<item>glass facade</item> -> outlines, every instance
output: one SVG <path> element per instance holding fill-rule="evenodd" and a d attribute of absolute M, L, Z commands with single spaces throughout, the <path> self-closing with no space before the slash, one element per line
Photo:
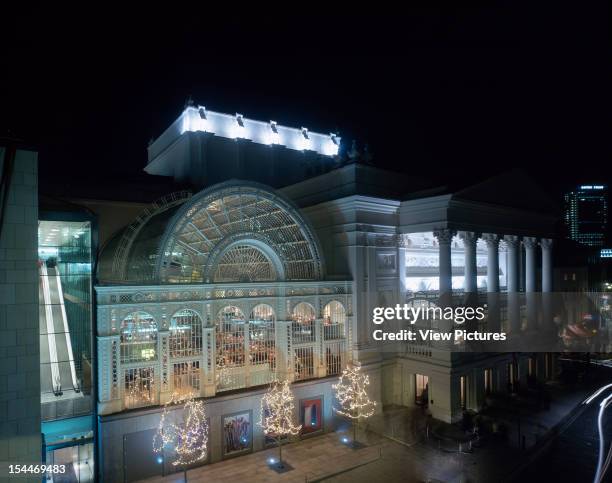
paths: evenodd
<path fill-rule="evenodd" d="M 607 186 L 603 185 L 582 185 L 575 190 L 565 195 L 565 222 L 567 227 L 569 238 L 579 243 L 590 246 L 603 246 L 605 242 L 608 219 L 608 193 Z"/>
<path fill-rule="evenodd" d="M 38 258 L 39 274 L 39 305 L 41 364 L 41 399 L 43 420 L 57 419 L 91 413 L 93 408 L 92 391 L 92 266 L 91 227 L 89 222 L 40 221 Z"/>
<path fill-rule="evenodd" d="M 94 380 L 92 335 L 93 323 L 92 281 L 92 223 L 87 221 L 40 220 L 38 228 L 39 315 L 41 404 L 42 428 L 46 464 L 59 464 L 67 466 L 62 481 L 77 482 L 94 481 L 94 446 L 93 442 Z"/>

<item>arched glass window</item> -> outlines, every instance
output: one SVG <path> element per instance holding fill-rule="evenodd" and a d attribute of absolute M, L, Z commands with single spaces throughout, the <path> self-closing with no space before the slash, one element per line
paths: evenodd
<path fill-rule="evenodd" d="M 344 328 L 346 320 L 346 313 L 343 305 L 337 301 L 332 301 L 325 305 L 323 312 L 323 324 L 324 340 L 343 338 L 344 336 Z"/>
<path fill-rule="evenodd" d="M 174 358 L 196 356 L 202 354 L 202 319 L 195 311 L 187 309 L 183 309 L 174 314 L 171 319 L 170 326 L 170 337 L 169 341 L 170 349 L 170 356 Z"/>
<path fill-rule="evenodd" d="M 122 322 L 121 327 L 120 350 L 121 348 L 121 362 L 125 363 L 138 362 L 147 362 L 157 359 L 157 324 L 151 315 L 143 311 L 139 311 L 128 315 Z"/>
<path fill-rule="evenodd" d="M 245 316 L 239 308 L 234 306 L 228 306 L 219 311 L 216 329 L 217 368 L 220 369 L 231 367 L 241 367 L 245 365 Z"/>
<path fill-rule="evenodd" d="M 253 308 L 249 318 L 249 339 L 250 363 L 254 365 L 269 364 L 271 370 L 274 370 L 276 362 L 275 355 L 275 313 L 271 306 L 264 304 L 260 304 Z"/>
<path fill-rule="evenodd" d="M 277 276 L 276 271 L 270 261 L 262 251 L 255 247 L 248 245 L 238 245 L 227 251 L 222 257 L 218 264 L 212 280 L 217 283 L 224 282 L 240 282 L 271 281 L 277 280 Z"/>
<path fill-rule="evenodd" d="M 311 342 L 315 341 L 315 326 L 314 326 L 316 315 L 314 307 L 306 302 L 300 302 L 294 307 L 292 315 L 293 322 L 292 325 L 293 338 L 296 343 Z"/>

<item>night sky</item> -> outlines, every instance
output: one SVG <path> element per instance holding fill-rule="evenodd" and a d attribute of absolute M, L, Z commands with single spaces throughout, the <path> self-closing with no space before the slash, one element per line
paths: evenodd
<path fill-rule="evenodd" d="M 610 140 L 611 51 L 608 6 L 576 2 L 571 9 L 554 3 L 524 9 L 509 2 L 451 10 L 414 9 L 402 14 L 332 12 L 305 5 L 284 16 L 236 7 L 233 12 L 217 12 L 212 9 L 155 15 L 153 5 L 139 14 L 38 10 L 6 19 L 2 29 L 0 135 L 9 131 L 38 148 L 41 177 L 71 179 L 100 172 L 92 182 L 137 174 L 145 164 L 147 140 L 160 134 L 180 113 L 188 96 L 210 109 L 325 132 L 338 131 L 346 144 L 353 139 L 372 148 L 376 165 L 434 178 L 442 183 L 452 180 L 470 181 L 518 167 L 527 171 L 555 198 L 567 186 L 583 182 L 611 183 Z"/>

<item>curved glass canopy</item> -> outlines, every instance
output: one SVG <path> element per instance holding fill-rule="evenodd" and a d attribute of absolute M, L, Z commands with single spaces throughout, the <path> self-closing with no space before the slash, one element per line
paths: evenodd
<path fill-rule="evenodd" d="M 116 243 L 109 243 L 100 258 L 99 276 L 107 282 L 172 283 L 213 283 L 294 280 L 317 280 L 322 278 L 323 266 L 317 241 L 308 224 L 290 202 L 268 188 L 255 183 L 229 182 L 214 186 L 195 195 L 180 205 L 167 208 L 152 216 L 135 233 L 127 256 L 119 251 Z"/>

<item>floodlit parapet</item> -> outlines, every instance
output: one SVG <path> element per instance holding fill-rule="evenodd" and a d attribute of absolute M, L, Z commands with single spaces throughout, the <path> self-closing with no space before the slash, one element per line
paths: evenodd
<path fill-rule="evenodd" d="M 310 150 L 326 156 L 337 156 L 341 138 L 332 133 L 328 134 L 322 134 L 310 131 L 306 127 L 296 128 L 283 126 L 274 121 L 266 122 L 249 119 L 238 113 L 234 115 L 205 110 L 205 106 L 189 106 L 183 111 L 178 120 L 160 139 L 170 143 L 173 136 L 181 135 L 186 132 L 205 132 L 229 139 L 245 139 L 259 144 L 272 145 L 281 145 L 294 150 Z"/>
<path fill-rule="evenodd" d="M 274 121 L 261 121 L 250 119 L 240 114 L 227 114 L 207 110 L 202 106 L 191 105 L 185 108 L 178 118 L 158 137 L 149 144 L 148 151 L 148 163 L 144 170 L 149 174 L 172 177 L 178 181 L 187 181 L 196 186 L 206 186 L 233 178 L 254 180 L 275 186 L 283 186 L 307 179 L 314 174 L 330 170 L 335 164 L 340 148 L 341 138 L 334 133 L 324 134 L 312 131 L 306 127 L 286 127 Z"/>

